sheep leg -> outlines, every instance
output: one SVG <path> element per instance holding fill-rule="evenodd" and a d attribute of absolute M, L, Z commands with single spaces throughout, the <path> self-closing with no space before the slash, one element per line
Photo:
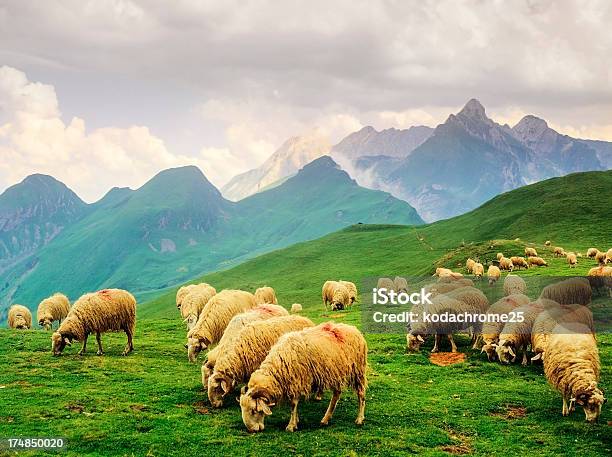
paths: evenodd
<path fill-rule="evenodd" d="M 133 351 L 133 343 L 132 339 L 133 329 L 129 328 L 131 329 L 125 329 L 125 332 L 127 336 L 127 343 L 122 355 L 126 355 Z"/>
<path fill-rule="evenodd" d="M 328 424 L 332 417 L 336 407 L 338 401 L 340 397 L 341 391 L 337 390 L 339 391 L 334 390 L 333 394 L 326 412 L 321 422 L 322 425 L 328 425 Z"/>
<path fill-rule="evenodd" d="M 562 415 L 563 416 L 568 416 L 569 414 L 569 409 L 567 404 L 567 400 L 565 396 L 563 396 Z"/>
<path fill-rule="evenodd" d="M 100 356 L 104 354 L 102 345 L 101 340 L 101 335 L 98 331 L 96 334 L 96 339 L 98 346 L 98 350 L 97 355 Z"/>
<path fill-rule="evenodd" d="M 78 355 L 84 355 L 86 352 L 86 348 L 88 336 L 90 334 L 86 333 L 84 337 L 82 347 L 80 351 L 79 350 Z"/>
<path fill-rule="evenodd" d="M 472 348 L 473 349 L 479 349 L 480 347 L 480 343 L 482 338 L 482 334 L 478 333 L 475 338 L 474 341 Z"/>
<path fill-rule="evenodd" d="M 434 345 L 431 351 L 431 353 L 436 353 L 439 351 L 439 347 L 440 335 L 436 333 L 434 337 Z"/>
<path fill-rule="evenodd" d="M 451 345 L 451 352 L 455 353 L 458 352 L 457 347 L 454 341 L 452 333 L 450 333 L 446 335 Z"/>
<path fill-rule="evenodd" d="M 362 425 L 364 421 L 365 417 L 365 389 L 362 385 L 360 386 L 359 386 L 357 390 L 358 402 L 359 402 L 358 413 L 355 423 L 358 425 Z"/>
<path fill-rule="evenodd" d="M 289 422 L 286 428 L 286 431 L 292 432 L 296 430 L 299 420 L 297 408 L 298 408 L 299 398 L 296 398 L 291 400 L 291 409 L 292 407 L 291 417 Z"/>
<path fill-rule="evenodd" d="M 527 350 L 527 346 L 525 344 L 522 349 L 523 349 L 523 351 L 522 366 L 527 366 L 528 364 Z"/>

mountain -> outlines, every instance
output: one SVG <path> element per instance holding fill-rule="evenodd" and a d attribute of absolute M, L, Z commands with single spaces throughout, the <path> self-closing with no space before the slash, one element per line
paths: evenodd
<path fill-rule="evenodd" d="M 333 154 L 340 154 L 351 160 L 355 160 L 361 157 L 368 156 L 406 157 L 408 155 L 431 136 L 433 129 L 426 126 L 413 126 L 408 129 L 400 129 L 391 128 L 380 131 L 376 131 L 372 126 L 366 126 L 360 130 L 350 134 L 333 147 Z"/>
<path fill-rule="evenodd" d="M 235 203 L 225 199 L 196 166 L 164 170 L 137 190 L 113 189 L 102 199 L 93 205 L 85 216 L 69 227 L 34 255 L 0 275 L 0 284 L 9 284 L 9 291 L 3 295 L 3 305 L 17 301 L 33 307 L 45 296 L 60 290 L 74 300 L 84 292 L 106 287 L 122 287 L 138 293 L 167 287 L 206 271 L 223 268 L 258 254 L 293 243 L 319 237 L 325 234 L 359 222 L 418 224 L 423 222 L 410 205 L 385 193 L 360 187 L 329 157 L 323 157 L 305 166 L 295 175 L 276 187 Z"/>
<path fill-rule="evenodd" d="M 31 255 L 50 242 L 66 228 L 83 217 L 87 211 L 87 205 L 72 191 L 62 183 L 49 176 L 38 174 L 34 174 L 26 178 L 20 183 L 8 188 L 5 192 L 0 195 L 0 272 L 26 257 Z"/>
<path fill-rule="evenodd" d="M 331 146 L 327 139 L 315 133 L 305 136 L 298 136 L 290 138 L 259 167 L 238 175 L 231 179 L 221 190 L 225 198 L 233 201 L 237 201 L 248 196 L 279 184 L 284 179 L 295 174 L 303 166 L 315 159 L 329 153 Z"/>

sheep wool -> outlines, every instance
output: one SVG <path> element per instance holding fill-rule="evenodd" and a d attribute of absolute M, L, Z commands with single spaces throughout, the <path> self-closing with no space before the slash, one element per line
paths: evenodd
<path fill-rule="evenodd" d="M 497 356 L 495 349 L 499 340 L 499 336 L 505 324 L 501 319 L 494 319 L 493 316 L 502 316 L 507 315 L 516 308 L 527 304 L 531 301 L 526 295 L 520 294 L 514 294 L 502 298 L 490 306 L 487 312 L 487 320 L 483 324 L 481 337 L 483 344 L 481 351 L 486 353 L 489 361 L 494 361 Z"/>
<path fill-rule="evenodd" d="M 577 260 L 577 256 L 575 253 L 571 252 L 572 253 L 568 253 L 566 257 L 570 268 L 575 268 L 578 262 Z"/>
<path fill-rule="evenodd" d="M 523 356 L 522 361 L 523 366 L 527 365 L 528 361 L 527 352 L 527 348 L 531 341 L 531 331 L 536 318 L 544 309 L 544 303 L 536 301 L 526 304 L 512 310 L 523 315 L 523 321 L 516 320 L 505 324 L 499 335 L 499 341 L 496 348 L 497 357 L 501 363 L 510 363 L 515 361 L 520 350 Z"/>
<path fill-rule="evenodd" d="M 473 269 L 472 271 L 475 277 L 481 279 L 484 273 L 484 267 L 480 262 L 479 264 L 478 262 L 474 264 Z"/>
<path fill-rule="evenodd" d="M 470 258 L 469 257 L 466 261 L 466 269 L 468 273 L 473 273 L 473 268 L 476 263 L 476 261 Z"/>
<path fill-rule="evenodd" d="M 237 384 L 246 383 L 253 372 L 259 367 L 270 351 L 272 347 L 282 335 L 294 331 L 298 331 L 315 325 L 310 320 L 301 316 L 283 316 L 250 323 L 242 329 L 231 344 L 224 351 L 220 352 L 212 373 L 205 386 L 208 391 L 209 400 L 214 407 L 221 407 L 225 396 L 232 391 Z"/>
<path fill-rule="evenodd" d="M 500 270 L 497 266 L 491 265 L 490 265 L 487 272 L 488 281 L 490 285 L 494 284 L 499 279 L 501 275 L 501 271 Z"/>
<path fill-rule="evenodd" d="M 518 269 L 523 268 L 529 268 L 529 264 L 527 262 L 524 257 L 518 256 L 513 256 L 509 259 L 512 261 L 514 267 Z"/>
<path fill-rule="evenodd" d="M 513 263 L 512 263 L 511 259 L 504 257 L 502 257 L 499 261 L 499 266 L 500 270 L 502 270 L 513 271 L 514 267 Z"/>
<path fill-rule="evenodd" d="M 500 252 L 496 254 L 496 256 L 497 260 L 501 260 L 502 257 L 503 259 L 504 255 L 504 254 Z"/>
<path fill-rule="evenodd" d="M 600 251 L 596 248 L 592 247 L 587 250 L 587 257 L 592 258 L 594 258 Z"/>
<path fill-rule="evenodd" d="M 600 371 L 600 361 L 596 341 L 587 327 L 574 327 L 571 332 L 567 329 L 555 327 L 550 337 L 544 361 L 544 373 L 551 386 L 561 393 L 563 401 L 562 415 L 567 417 L 573 409 L 574 403 L 583 407 L 587 422 L 595 422 L 600 415 L 602 406 L 606 400 L 603 393 L 598 386 Z"/>
<path fill-rule="evenodd" d="M 197 321 L 202 311 L 211 298 L 216 295 L 216 289 L 213 287 L 205 283 L 201 283 L 190 289 L 182 299 L 180 311 L 183 319 L 187 324 L 188 330 L 191 330 Z"/>
<path fill-rule="evenodd" d="M 283 335 L 272 348 L 260 367 L 252 375 L 248 384 L 248 389 L 239 397 L 243 421 L 250 432 L 264 430 L 264 417 L 271 414 L 270 407 L 283 400 L 288 400 L 292 409 L 291 418 L 286 428 L 287 431 L 295 431 L 299 421 L 297 411 L 299 401 L 302 396 L 309 397 L 311 393 L 332 390 L 333 396 L 326 413 L 321 422 L 326 425 L 331 418 L 343 388 L 350 387 L 356 392 L 359 405 L 356 423 L 360 425 L 364 422 L 365 398 L 367 386 L 367 344 L 361 332 L 355 327 L 338 323 L 328 322 L 314 327 Z"/>
<path fill-rule="evenodd" d="M 594 257 L 597 262 L 602 265 L 605 265 L 607 261 L 607 252 L 598 252 Z"/>
<path fill-rule="evenodd" d="M 272 287 L 264 286 L 257 289 L 254 295 L 257 304 L 263 304 L 267 303 L 272 304 L 278 304 L 276 296 L 275 291 Z"/>
<path fill-rule="evenodd" d="M 389 278 L 379 278 L 377 282 L 377 289 L 380 289 L 395 290 L 395 284 L 393 280 Z"/>
<path fill-rule="evenodd" d="M 537 257 L 538 255 L 536 249 L 531 247 L 526 247 L 524 250 L 524 252 L 525 256 L 530 257 L 530 256 Z"/>
<path fill-rule="evenodd" d="M 532 257 L 528 257 L 527 261 L 529 266 L 548 266 L 547 262 L 542 258 L 541 257 L 537 257 L 531 256 Z"/>
<path fill-rule="evenodd" d="M 59 321 L 59 323 L 67 316 L 70 309 L 70 303 L 68 299 L 64 294 L 57 293 L 40 302 L 37 311 L 37 318 L 38 324 L 46 330 L 51 328 L 54 321 Z"/>
<path fill-rule="evenodd" d="M 508 274 L 504 280 L 504 292 L 506 296 L 516 294 L 526 294 L 527 288 L 526 283 L 522 277 L 512 274 Z"/>
<path fill-rule="evenodd" d="M 394 290 L 399 293 L 400 292 L 408 292 L 408 283 L 406 279 L 407 278 L 396 276 L 393 281 L 394 285 Z"/>
<path fill-rule="evenodd" d="M 198 286 L 194 284 L 189 284 L 191 285 L 182 286 L 177 290 L 176 295 L 176 307 L 180 309 L 182 305 L 182 301 L 189 292 L 193 290 Z"/>
<path fill-rule="evenodd" d="M 30 329 L 32 322 L 32 316 L 30 310 L 26 307 L 22 305 L 16 304 L 10 307 L 8 314 L 8 324 L 9 328 L 16 329 Z"/>
<path fill-rule="evenodd" d="M 588 279 L 590 284 L 593 291 L 597 290 L 601 293 L 607 291 L 610 297 L 612 297 L 612 267 L 608 267 L 602 265 L 590 269 L 588 273 Z"/>
<path fill-rule="evenodd" d="M 592 294 L 592 290 L 588 279 L 579 277 L 575 277 L 552 284 L 549 285 L 543 288 L 540 294 L 540 298 L 544 298 L 552 300 L 560 304 L 566 305 L 575 304 L 587 305 L 591 302 Z"/>
<path fill-rule="evenodd" d="M 83 295 L 76 301 L 67 316 L 58 329 L 52 336 L 52 348 L 54 355 L 60 355 L 66 345 L 71 345 L 73 340 L 82 341 L 82 347 L 78 354 L 82 356 L 86 351 L 87 339 L 90 334 L 95 333 L 98 345 L 98 355 L 103 355 L 103 350 L 100 335 L 105 332 L 114 332 L 125 331 L 127 338 L 127 343 L 122 355 L 130 353 L 133 349 L 133 338 L 136 321 L 136 300 L 130 292 L 120 289 L 104 289 L 97 292 Z"/>
<path fill-rule="evenodd" d="M 339 283 L 345 286 L 349 293 L 350 303 L 351 304 L 355 302 L 358 294 L 356 285 L 353 282 L 340 280 Z"/>
<path fill-rule="evenodd" d="M 561 257 L 566 255 L 565 250 L 561 247 L 554 247 L 553 250 L 553 254 L 557 257 Z"/>
<path fill-rule="evenodd" d="M 301 304 L 299 303 L 293 303 L 291 307 L 291 313 L 294 314 L 302 312 L 303 308 Z"/>

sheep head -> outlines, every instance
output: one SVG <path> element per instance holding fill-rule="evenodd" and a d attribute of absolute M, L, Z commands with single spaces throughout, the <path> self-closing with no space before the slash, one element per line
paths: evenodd
<path fill-rule="evenodd" d="M 420 347 L 424 342 L 425 341 L 422 335 L 409 333 L 406 338 L 407 338 L 407 351 L 410 352 L 416 352 L 420 350 Z"/>
<path fill-rule="evenodd" d="M 487 356 L 489 362 L 492 362 L 496 360 L 497 356 L 496 352 L 497 344 L 494 343 L 482 345 L 481 353 L 486 352 Z"/>
<path fill-rule="evenodd" d="M 592 381 L 589 386 L 585 389 L 578 391 L 575 396 L 571 401 L 575 401 L 575 403 L 583 407 L 586 421 L 590 423 L 596 422 L 600 415 L 603 404 L 607 402 L 607 401 L 602 390 L 598 388 L 596 382 Z"/>
<path fill-rule="evenodd" d="M 208 397 L 213 407 L 220 408 L 223 404 L 223 400 L 226 395 L 232 391 L 235 384 L 235 382 L 228 377 L 218 373 L 209 377 L 208 382 Z"/>
<path fill-rule="evenodd" d="M 60 355 L 66 346 L 71 346 L 73 337 L 70 335 L 63 335 L 58 332 L 54 332 L 52 336 L 52 349 L 53 355 L 58 356 Z"/>
<path fill-rule="evenodd" d="M 52 323 L 52 319 L 50 317 L 46 316 L 42 318 L 40 318 L 38 323 L 39 325 L 40 326 L 44 328 L 44 330 L 48 331 L 51 327 Z"/>
<path fill-rule="evenodd" d="M 510 341 L 500 341 L 496 348 L 496 353 L 498 358 L 500 362 L 506 364 L 513 363 L 517 358 L 516 354 L 515 349 Z"/>
<path fill-rule="evenodd" d="M 197 338 L 189 337 L 187 345 L 188 353 L 188 357 L 190 362 L 196 362 L 198 356 L 201 351 L 206 349 L 208 345 L 207 339 L 201 340 Z"/>
<path fill-rule="evenodd" d="M 265 417 L 272 414 L 271 409 L 270 408 L 276 404 L 265 395 L 265 391 L 261 389 L 250 389 L 247 391 L 246 387 L 243 387 L 239 401 L 243 422 L 250 433 L 263 431 L 265 427 L 264 423 Z"/>

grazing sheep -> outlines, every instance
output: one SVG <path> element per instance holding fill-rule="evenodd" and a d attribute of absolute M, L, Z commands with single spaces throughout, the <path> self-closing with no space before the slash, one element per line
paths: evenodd
<path fill-rule="evenodd" d="M 202 381 L 205 388 L 207 387 L 207 380 L 213 371 L 218 358 L 228 350 L 236 339 L 243 328 L 252 322 L 269 319 L 281 316 L 288 316 L 288 313 L 282 306 L 270 304 L 260 304 L 254 308 L 236 315 L 231 319 L 224 332 L 217 346 L 207 353 L 206 361 L 202 366 Z"/>
<path fill-rule="evenodd" d="M 516 313 L 523 316 L 523 320 L 516 319 L 512 322 L 507 322 L 500 333 L 499 338 L 499 342 L 495 348 L 497 357 L 501 363 L 510 363 L 515 361 L 519 352 L 522 351 L 522 365 L 526 366 L 528 363 L 527 348 L 531 341 L 531 331 L 536 318 L 544 309 L 544 303 L 536 301 L 519 307 L 513 310 Z"/>
<path fill-rule="evenodd" d="M 433 276 L 437 276 L 441 278 L 445 277 L 449 277 L 454 279 L 458 279 L 462 277 L 463 276 L 461 273 L 457 272 L 453 272 L 452 270 L 445 268 L 438 267 L 435 272 Z"/>
<path fill-rule="evenodd" d="M 338 281 L 326 281 L 323 286 L 322 291 L 322 297 L 325 308 L 326 310 L 329 303 L 332 310 L 343 309 L 350 304 L 350 293 L 347 287 Z M 392 285 L 394 283 L 389 279 Z M 381 281 L 379 278 L 379 284 Z"/>
<path fill-rule="evenodd" d="M 605 265 L 607 262 L 607 252 L 598 252 L 595 256 L 595 260 L 601 265 Z"/>
<path fill-rule="evenodd" d="M 299 303 L 293 303 L 291 307 L 291 313 L 294 314 L 302 312 L 303 308 L 301 304 Z"/>
<path fill-rule="evenodd" d="M 195 362 L 200 351 L 204 350 L 209 346 L 218 343 L 221 339 L 225 330 L 232 318 L 236 315 L 254 308 L 256 304 L 254 295 L 248 292 L 237 290 L 222 290 L 208 301 L 201 313 L 196 324 L 189 332 L 187 336 L 187 341 L 188 357 L 191 362 Z"/>
<path fill-rule="evenodd" d="M 9 310 L 8 317 L 8 324 L 9 328 L 16 329 L 31 329 L 32 317 L 30 310 L 22 305 L 16 304 L 11 306 Z"/>
<path fill-rule="evenodd" d="M 500 270 L 497 266 L 491 265 L 490 265 L 487 272 L 488 281 L 489 285 L 493 284 L 499 279 L 501 275 L 501 271 Z"/>
<path fill-rule="evenodd" d="M 537 257 L 538 255 L 536 249 L 531 247 L 527 247 L 524 249 L 524 253 L 526 257 Z"/>
<path fill-rule="evenodd" d="M 408 284 L 407 280 L 403 277 L 396 276 L 394 279 L 394 290 L 399 293 L 402 292 L 408 292 Z"/>
<path fill-rule="evenodd" d="M 570 268 L 575 268 L 577 264 L 578 263 L 576 254 L 572 252 L 571 252 L 567 254 L 566 258 Z"/>
<path fill-rule="evenodd" d="M 512 263 L 511 259 L 504 257 L 499 260 L 499 266 L 500 270 L 513 271 L 514 267 L 513 263 Z"/>
<path fill-rule="evenodd" d="M 563 248 L 559 247 L 554 247 L 553 252 L 554 256 L 557 257 L 561 257 L 566 255 L 566 254 Z"/>
<path fill-rule="evenodd" d="M 545 246 L 549 246 L 551 245 L 551 241 L 549 240 L 548 239 L 545 243 Z"/>
<path fill-rule="evenodd" d="M 281 336 L 287 333 L 315 326 L 309 319 L 299 316 L 283 316 L 261 321 L 254 322 L 247 325 L 242 329 L 230 345 L 218 356 L 212 372 L 205 385 L 207 389 L 209 400 L 214 407 L 221 407 L 225 396 L 231 392 L 237 384 L 246 383 L 253 372 L 257 370 L 268 354 L 273 346 Z"/>
<path fill-rule="evenodd" d="M 565 305 L 576 304 L 587 305 L 591 302 L 592 292 L 588 278 L 576 277 L 551 284 L 543 288 L 539 297 L 552 300 L 560 304 Z"/>
<path fill-rule="evenodd" d="M 481 279 L 484 273 L 484 266 L 480 263 L 475 263 L 472 271 L 474 275 L 476 278 Z"/>
<path fill-rule="evenodd" d="M 196 323 L 200 314 L 210 299 L 216 295 L 216 289 L 213 287 L 205 283 L 201 283 L 188 291 L 181 301 L 182 304 L 180 310 L 182 318 L 187 324 L 187 329 L 191 330 Z"/>
<path fill-rule="evenodd" d="M 197 286 L 196 284 L 188 284 L 190 285 L 183 286 L 178 289 L 176 293 L 176 306 L 180 311 L 180 309 L 182 305 L 182 301 L 190 291 L 194 290 Z"/>
<path fill-rule="evenodd" d="M 481 337 L 483 344 L 481 351 L 486 353 L 489 361 L 494 361 L 496 358 L 496 347 L 499 340 L 499 335 L 503 329 L 505 322 L 510 312 L 519 307 L 527 304 L 531 301 L 526 295 L 520 294 L 514 294 L 502 298 L 490 306 L 486 312 L 487 318 L 482 327 Z"/>
<path fill-rule="evenodd" d="M 595 258 L 598 253 L 601 252 L 596 248 L 592 247 L 587 250 L 587 257 L 591 258 Z"/>
<path fill-rule="evenodd" d="M 460 277 L 444 276 L 439 278 L 438 277 L 437 283 L 440 284 L 453 284 L 462 286 L 472 286 L 474 285 L 473 281 L 468 278 Z"/>
<path fill-rule="evenodd" d="M 64 294 L 57 293 L 43 300 L 39 305 L 37 311 L 37 318 L 38 324 L 46 330 L 48 330 L 52 327 L 53 321 L 59 321 L 59 324 L 67 316 L 70 309 L 70 303 L 68 299 Z"/>
<path fill-rule="evenodd" d="M 529 266 L 548 266 L 548 264 L 543 258 L 539 257 L 528 257 L 527 261 Z"/>
<path fill-rule="evenodd" d="M 351 304 L 355 302 L 357 297 L 357 288 L 355 284 L 353 282 L 340 280 L 338 282 L 346 287 L 349 293 L 350 303 Z"/>
<path fill-rule="evenodd" d="M 446 295 L 451 298 L 455 299 L 471 306 L 475 309 L 478 309 L 479 314 L 484 313 L 489 307 L 489 302 L 487 297 L 478 289 L 473 287 L 467 286 L 448 292 Z M 473 347 L 475 350 L 479 337 L 482 324 L 479 324 L 470 328 L 471 332 Z"/>
<path fill-rule="evenodd" d="M 445 294 L 453 290 L 465 287 L 467 286 L 461 282 L 455 281 L 448 283 L 444 282 L 440 282 L 432 284 L 427 285 L 424 289 L 426 293 L 428 292 L 435 296 L 441 294 Z"/>
<path fill-rule="evenodd" d="M 588 279 L 591 286 L 592 290 L 604 291 L 608 291 L 611 298 L 612 296 L 612 267 L 608 267 L 602 265 L 590 269 L 588 273 Z"/>
<path fill-rule="evenodd" d="M 476 261 L 470 258 L 469 257 L 466 261 L 466 269 L 468 273 L 473 273 L 473 268 L 476 263 Z"/>
<path fill-rule="evenodd" d="M 523 268 L 529 268 L 529 264 L 527 262 L 524 257 L 518 256 L 512 256 L 510 259 L 514 267 L 518 269 Z"/>
<path fill-rule="evenodd" d="M 588 307 L 576 304 L 570 305 L 559 305 L 555 303 L 553 306 L 549 306 L 541 313 L 537 317 L 532 328 L 531 343 L 532 352 L 535 354 L 531 359 L 532 362 L 543 359 L 547 348 L 549 339 L 553 329 L 559 324 L 563 324 L 572 326 L 576 324 L 586 325 L 594 335 L 594 325 L 592 313 Z"/>
<path fill-rule="evenodd" d="M 255 300 L 257 304 L 278 304 L 276 296 L 275 291 L 272 287 L 264 286 L 257 289 L 254 295 L 255 296 Z"/>
<path fill-rule="evenodd" d="M 504 280 L 504 292 L 506 296 L 516 294 L 526 294 L 527 286 L 523 278 L 519 276 L 511 274 L 508 274 Z"/>
<path fill-rule="evenodd" d="M 563 400 L 562 416 L 568 416 L 574 409 L 574 403 L 583 407 L 587 422 L 595 422 L 600 415 L 602 406 L 606 401 L 603 393 L 598 387 L 600 371 L 600 361 L 596 341 L 586 326 L 575 326 L 571 331 L 562 327 L 555 327 L 550 337 L 544 363 L 545 376 L 550 384 L 561 393 Z"/>
<path fill-rule="evenodd" d="M 356 424 L 360 425 L 364 422 L 365 398 L 367 383 L 366 373 L 367 365 L 367 344 L 363 336 L 357 328 L 344 324 L 329 322 L 297 332 L 292 332 L 282 336 L 272 348 L 258 370 L 253 373 L 240 398 L 241 411 L 244 424 L 250 432 L 260 431 L 264 429 L 264 417 L 271 414 L 270 407 L 283 400 L 288 400 L 292 409 L 291 418 L 286 428 L 287 431 L 295 431 L 299 421 L 297 412 L 298 402 L 302 396 L 308 397 L 311 393 L 332 390 L 333 396 L 321 423 L 327 425 L 333 414 L 334 410 L 343 388 L 350 387 L 357 393 L 359 406 Z"/>
<path fill-rule="evenodd" d="M 88 293 L 82 296 L 75 302 L 67 316 L 58 329 L 52 336 L 52 350 L 54 355 L 60 355 L 64 349 L 66 345 L 71 345 L 73 340 L 82 341 L 82 347 L 78 354 L 81 355 L 85 354 L 89 334 L 95 333 L 98 346 L 97 355 L 104 355 L 101 340 L 101 334 L 108 331 L 113 332 L 125 331 L 127 338 L 127 343 L 122 355 L 126 355 L 133 351 L 133 338 L 136 321 L 136 300 L 130 292 L 120 289 L 105 289 L 94 293 Z"/>
<path fill-rule="evenodd" d="M 504 254 L 500 252 L 496 254 L 496 257 L 498 261 L 502 259 L 504 256 Z"/>

